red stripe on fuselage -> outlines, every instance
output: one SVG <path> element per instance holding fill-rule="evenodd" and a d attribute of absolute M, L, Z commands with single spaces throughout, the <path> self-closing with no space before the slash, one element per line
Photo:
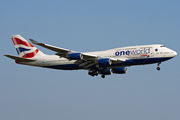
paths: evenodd
<path fill-rule="evenodd" d="M 24 45 L 28 47 L 34 47 L 31 43 L 23 41 L 18 38 L 14 38 L 15 41 L 12 42 L 15 44 L 13 45 L 20 45 L 18 44 Z M 16 40 L 16 44 L 15 42 Z M 13 37 L 12 39 L 13 40 Z"/>
<path fill-rule="evenodd" d="M 140 55 L 143 56 L 150 56 L 148 55 Z"/>
<path fill-rule="evenodd" d="M 35 56 L 38 52 L 40 50 L 36 49 L 34 52 L 28 53 L 22 56 L 24 58 L 31 58 Z"/>

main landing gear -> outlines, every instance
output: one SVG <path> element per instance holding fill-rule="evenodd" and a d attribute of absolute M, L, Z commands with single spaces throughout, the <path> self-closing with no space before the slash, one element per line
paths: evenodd
<path fill-rule="evenodd" d="M 92 76 L 92 77 L 97 76 L 98 76 L 98 72 L 96 71 L 89 71 L 88 74 Z M 103 78 L 105 78 L 105 75 L 103 74 L 100 76 Z"/>
<path fill-rule="evenodd" d="M 157 70 L 159 71 L 160 70 L 160 66 L 161 62 L 159 63 L 158 64 Z"/>
<path fill-rule="evenodd" d="M 93 77 L 98 75 L 97 71 L 90 71 L 87 73 Z"/>

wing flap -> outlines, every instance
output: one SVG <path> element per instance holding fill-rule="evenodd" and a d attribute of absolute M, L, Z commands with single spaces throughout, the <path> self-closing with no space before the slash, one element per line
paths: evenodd
<path fill-rule="evenodd" d="M 95 63 L 91 63 L 82 67 L 85 69 L 87 69 L 92 66 L 96 64 Z"/>

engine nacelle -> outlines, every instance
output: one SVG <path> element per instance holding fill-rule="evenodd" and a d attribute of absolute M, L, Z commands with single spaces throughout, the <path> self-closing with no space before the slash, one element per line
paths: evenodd
<path fill-rule="evenodd" d="M 106 59 L 100 59 L 96 62 L 100 65 L 111 65 L 111 60 L 108 58 L 104 58 Z"/>
<path fill-rule="evenodd" d="M 68 55 L 69 59 L 72 60 L 79 60 L 83 59 L 83 57 L 81 53 L 72 53 Z"/>
<path fill-rule="evenodd" d="M 112 69 L 112 72 L 118 74 L 125 74 L 127 72 L 127 68 L 125 67 L 118 67 L 120 68 L 116 68 Z"/>
<path fill-rule="evenodd" d="M 98 71 L 98 74 L 111 75 L 112 73 L 112 69 L 108 69 L 106 70 L 102 70 Z"/>

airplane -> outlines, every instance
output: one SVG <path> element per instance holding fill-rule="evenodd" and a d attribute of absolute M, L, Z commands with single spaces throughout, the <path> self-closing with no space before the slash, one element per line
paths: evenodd
<path fill-rule="evenodd" d="M 105 75 L 111 75 L 112 73 L 117 74 L 123 74 L 127 73 L 127 67 L 133 66 L 136 65 L 141 65 L 152 64 L 157 63 L 157 70 L 160 70 L 160 66 L 161 62 L 163 62 L 172 58 L 176 56 L 177 54 L 176 52 L 160 44 L 146 45 L 134 46 L 117 48 L 103 51 L 91 52 L 78 52 L 67 49 L 61 48 L 46 44 L 42 43 L 40 43 L 32 39 L 29 39 L 32 43 L 56 52 L 56 54 L 54 55 L 48 55 L 43 53 L 22 37 L 23 36 L 17 35 L 11 35 L 11 38 L 13 42 L 17 52 L 19 56 L 7 55 L 3 55 L 5 56 L 15 60 L 16 63 L 19 64 L 48 68 L 64 70 L 77 70 L 81 69 L 90 71 L 87 73 L 93 77 L 99 75 L 100 73 L 102 78 L 105 78 Z"/>

